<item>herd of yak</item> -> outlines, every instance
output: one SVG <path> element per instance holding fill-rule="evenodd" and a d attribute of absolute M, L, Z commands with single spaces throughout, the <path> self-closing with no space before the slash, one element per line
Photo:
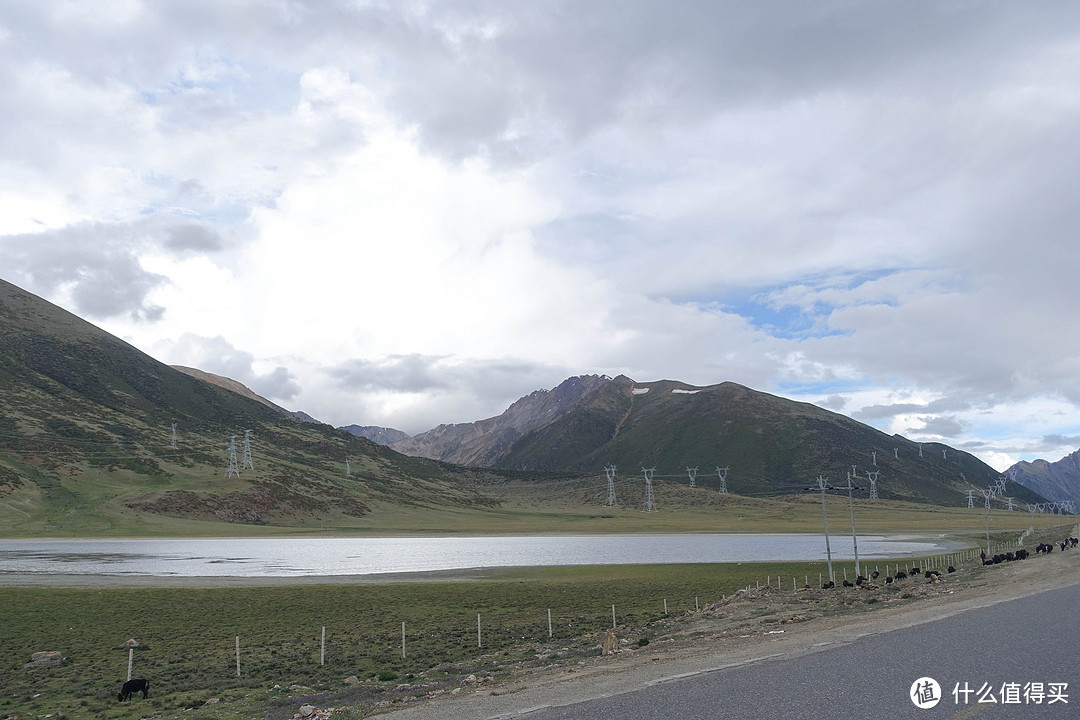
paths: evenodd
<path fill-rule="evenodd" d="M 980 554 L 983 565 L 993 565 L 1026 559 L 1031 554 L 1025 549 L 1021 548 L 1016 551 L 998 554 L 988 557 L 985 552 Z M 876 571 L 871 573 L 870 580 L 860 574 L 853 583 L 845 579 L 843 583 L 843 587 L 865 587 L 871 589 L 878 587 L 871 582 L 879 579 L 880 573 Z M 922 572 L 921 568 L 915 567 L 909 573 L 903 570 L 898 570 L 894 576 L 888 576 L 883 580 L 886 585 L 891 584 L 895 581 L 906 579 L 909 575 L 914 577 Z M 1064 539 L 1059 545 L 1062 551 L 1071 548 L 1076 548 L 1080 539 L 1073 537 Z M 929 582 L 941 582 L 942 577 L 941 573 L 935 570 L 926 570 L 924 576 Z M 1047 554 L 1053 551 L 1055 545 L 1048 543 L 1043 543 L 1036 546 L 1035 550 L 1036 554 L 1042 553 Z M 835 583 L 831 581 L 822 585 L 822 589 L 831 589 L 836 587 Z M 956 568 L 950 564 L 946 572 L 951 574 L 955 572 Z"/>

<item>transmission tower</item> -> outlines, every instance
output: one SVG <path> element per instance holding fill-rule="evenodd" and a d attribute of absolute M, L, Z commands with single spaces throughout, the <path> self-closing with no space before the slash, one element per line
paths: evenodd
<path fill-rule="evenodd" d="M 973 510 L 974 506 L 974 499 L 973 490 L 969 489 L 968 494 L 968 508 Z"/>
<path fill-rule="evenodd" d="M 922 458 L 923 456 L 923 451 L 922 444 L 920 443 L 918 444 L 919 452 L 919 457 Z"/>
<path fill-rule="evenodd" d="M 727 482 L 727 478 L 729 467 L 723 467 L 725 468 L 716 467 L 719 478 L 719 492 L 722 494 L 728 494 Z"/>
<path fill-rule="evenodd" d="M 689 483 L 690 487 L 696 487 L 696 476 L 698 469 L 697 467 L 692 468 L 686 467 L 689 478 Z"/>
<path fill-rule="evenodd" d="M 645 493 L 645 499 L 644 512 L 657 512 L 652 481 L 655 471 L 655 467 L 648 469 L 642 468 L 646 484 Z"/>
<path fill-rule="evenodd" d="M 254 470 L 251 453 L 251 444 L 250 437 L 252 431 L 249 429 L 245 431 L 243 446 L 243 456 L 241 464 L 241 469 L 249 469 Z"/>
<path fill-rule="evenodd" d="M 171 443 L 170 447 L 173 449 L 177 449 L 177 423 L 172 423 L 171 428 Z"/>
<path fill-rule="evenodd" d="M 228 449 L 228 456 L 226 476 L 228 478 L 233 476 L 240 477 L 240 472 L 238 466 L 237 459 L 236 438 L 239 436 L 233 435 L 230 439 L 230 443 Z"/>
<path fill-rule="evenodd" d="M 870 483 L 869 499 L 873 500 L 878 499 L 877 481 L 881 471 L 867 471 L 868 479 Z"/>
<path fill-rule="evenodd" d="M 895 448 L 894 446 L 894 459 L 898 459 L 898 448 Z"/>
<path fill-rule="evenodd" d="M 877 467 L 876 451 L 872 451 L 872 462 L 873 466 Z"/>
<path fill-rule="evenodd" d="M 345 465 L 346 463 L 346 476 L 350 476 L 351 474 L 350 462 L 349 458 L 346 458 Z"/>
<path fill-rule="evenodd" d="M 1014 498 L 1007 498 L 1007 502 L 1008 504 L 1007 508 L 1010 512 L 1014 510 L 1014 506 L 1013 502 Z"/>
<path fill-rule="evenodd" d="M 607 480 L 607 498 L 605 504 L 605 506 L 611 507 L 616 505 L 616 496 L 614 480 L 616 472 L 616 465 L 612 465 L 605 467 L 605 469 Z"/>
<path fill-rule="evenodd" d="M 943 454 L 943 459 L 947 459 L 947 450 L 943 448 L 942 452 Z"/>

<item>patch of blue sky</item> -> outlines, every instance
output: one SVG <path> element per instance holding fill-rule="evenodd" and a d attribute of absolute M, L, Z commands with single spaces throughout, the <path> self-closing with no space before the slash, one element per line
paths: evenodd
<path fill-rule="evenodd" d="M 828 319 L 835 309 L 868 303 L 893 306 L 898 304 L 896 299 L 883 292 L 859 292 L 860 288 L 902 272 L 894 267 L 860 271 L 836 271 L 797 278 L 788 283 L 759 287 L 748 291 L 744 288 L 669 298 L 674 302 L 719 308 L 726 313 L 739 315 L 748 321 L 751 326 L 774 337 L 794 340 L 835 336 L 849 336 L 853 332 L 849 329 L 837 329 L 829 326 Z"/>
<path fill-rule="evenodd" d="M 773 337 L 788 339 L 802 339 L 849 335 L 850 330 L 837 330 L 829 327 L 827 321 L 832 308 L 815 306 L 813 313 L 807 313 L 803 309 L 793 306 L 774 307 L 751 298 L 738 304 L 726 304 L 722 306 L 725 313 L 736 314 L 747 320 L 752 327 Z"/>

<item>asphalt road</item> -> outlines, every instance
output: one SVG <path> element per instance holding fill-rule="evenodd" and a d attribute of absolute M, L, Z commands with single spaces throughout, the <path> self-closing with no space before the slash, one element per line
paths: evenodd
<path fill-rule="evenodd" d="M 944 619 L 863 638 L 832 648 L 787 659 L 773 659 L 663 682 L 635 691 L 566 706 L 539 709 L 515 716 L 531 720 L 630 720 L 634 719 L 731 720 L 791 719 L 864 720 L 872 718 L 974 718 L 989 720 L 1052 718 L 1080 718 L 1080 685 L 1077 671 L 1080 637 L 1080 586 L 1072 586 L 957 614 Z M 940 700 L 934 708 L 920 709 L 908 698 L 913 682 L 924 677 L 934 678 L 940 685 Z M 1033 687 L 1030 683 L 1043 683 L 1043 704 L 1034 704 Z M 1058 684 L 1065 700 L 1051 703 L 1050 683 Z M 978 702 L 980 697 L 995 698 L 998 703 Z M 965 700 L 964 687 L 972 691 Z"/>

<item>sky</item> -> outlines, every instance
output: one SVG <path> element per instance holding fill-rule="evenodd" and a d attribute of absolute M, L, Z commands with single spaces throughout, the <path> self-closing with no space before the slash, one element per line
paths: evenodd
<path fill-rule="evenodd" d="M 233 377 L 274 402 L 333 424 L 386 425 L 409 433 L 498 415 L 517 398 L 581 374 L 626 375 L 641 382 L 671 378 L 700 386 L 729 381 L 837 411 L 890 433 L 968 450 L 1001 471 L 1020 459 L 1058 459 L 1080 447 L 1080 242 L 1080 82 L 1080 3 L 1002 0 L 739 2 L 602 1 L 444 2 L 0 0 L 0 277 L 62 306 L 161 360 Z"/>

